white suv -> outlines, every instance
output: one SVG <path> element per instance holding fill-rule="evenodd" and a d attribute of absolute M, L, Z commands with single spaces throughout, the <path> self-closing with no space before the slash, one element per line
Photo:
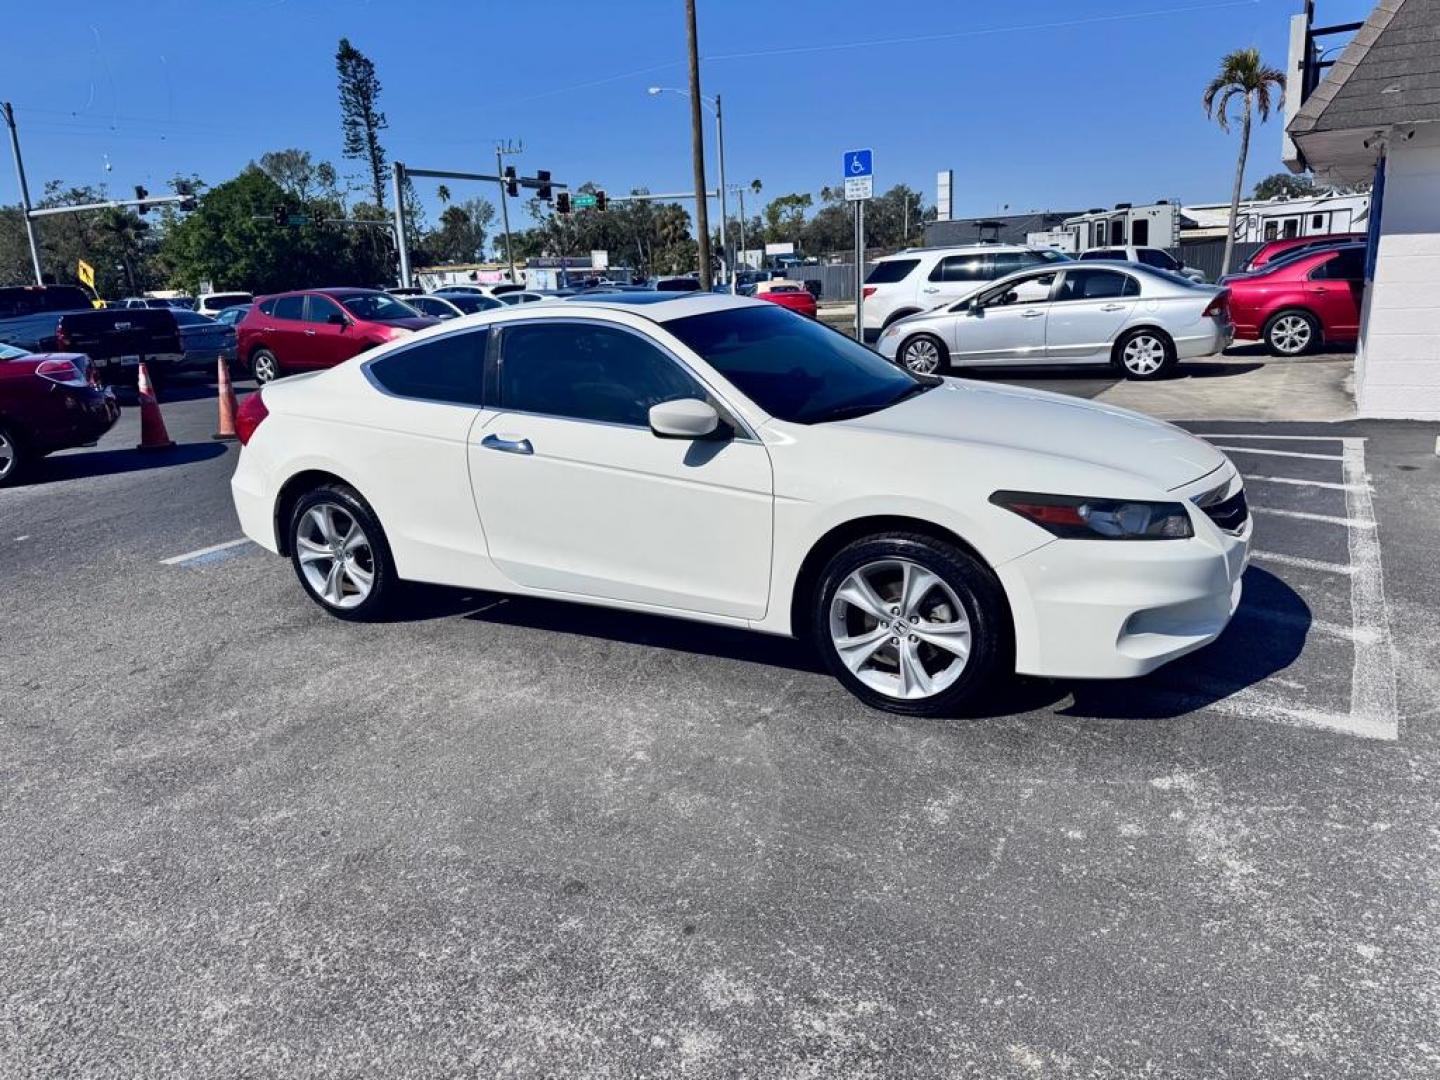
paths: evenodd
<path fill-rule="evenodd" d="M 910 249 L 877 260 L 863 285 L 863 334 L 866 343 L 875 343 L 885 327 L 896 320 L 966 296 L 982 285 L 1012 273 L 1049 262 L 1068 261 L 1068 256 L 1053 250 L 991 243 L 965 246 Z"/>
<path fill-rule="evenodd" d="M 1186 267 L 1163 249 L 1143 246 L 1121 245 L 1086 250 L 1079 255 L 1080 260 L 1096 260 L 1117 261 L 1137 263 L 1178 274 L 1198 284 L 1206 284 L 1204 273 L 1197 269 Z"/>

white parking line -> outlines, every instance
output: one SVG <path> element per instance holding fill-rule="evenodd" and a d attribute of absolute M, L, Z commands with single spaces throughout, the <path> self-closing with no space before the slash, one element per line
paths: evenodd
<path fill-rule="evenodd" d="M 1220 433 L 1195 433 L 1196 437 L 1208 439 L 1247 439 L 1270 440 L 1308 441 L 1329 441 L 1342 442 L 1351 437 L 1343 436 L 1268 434 L 1245 434 L 1229 432 Z M 1357 437 L 1358 441 L 1364 442 L 1366 437 Z"/>
<path fill-rule="evenodd" d="M 1346 526 L 1350 528 L 1373 529 L 1377 526 L 1374 521 L 1346 517 L 1260 506 L 1251 507 L 1253 512 L 1302 520 Z"/>
<path fill-rule="evenodd" d="M 1313 618 L 1308 615 L 1253 606 L 1241 608 L 1236 617 L 1246 617 L 1285 626 L 1322 633 L 1330 637 L 1352 642 L 1362 641 L 1373 642 L 1379 641 L 1383 635 L 1375 628 L 1358 628 Z"/>
<path fill-rule="evenodd" d="M 1356 640 L 1352 675 L 1351 718 L 1368 726 L 1387 726 L 1394 740 L 1399 736 L 1394 647 L 1384 592 L 1381 550 L 1377 530 L 1349 529 L 1349 559 L 1354 570 L 1351 579 L 1352 622 L 1357 631 L 1364 627 L 1378 630 L 1380 636 L 1374 641 Z M 1345 481 L 1354 486 L 1346 494 L 1347 514 L 1355 519 L 1375 521 L 1373 502 L 1366 481 L 1364 445 L 1359 439 L 1347 439 L 1343 443 L 1343 471 Z"/>
<path fill-rule="evenodd" d="M 1252 549 L 1251 558 L 1282 565 L 1343 575 L 1351 575 L 1355 573 L 1355 568 L 1349 564 L 1336 563 L 1279 553 Z"/>
<path fill-rule="evenodd" d="M 241 538 L 196 550 L 161 560 L 162 565 L 177 565 L 218 553 L 223 551 L 252 543 L 248 538 Z"/>
<path fill-rule="evenodd" d="M 1214 444 L 1217 449 L 1230 452 L 1240 452 L 1255 455 L 1333 461 L 1343 461 L 1342 455 L 1301 452 L 1242 446 Z"/>
<path fill-rule="evenodd" d="M 1303 479 L 1256 474 L 1242 473 L 1243 479 L 1272 483 L 1297 486 L 1314 487 L 1322 489 L 1346 491 L 1351 490 L 1351 485 L 1345 483 L 1308 480 Z"/>

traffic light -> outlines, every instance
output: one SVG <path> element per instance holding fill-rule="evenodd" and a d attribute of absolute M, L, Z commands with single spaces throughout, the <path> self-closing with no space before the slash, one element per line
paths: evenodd
<path fill-rule="evenodd" d="M 514 166 L 506 166 L 504 170 L 505 192 L 510 197 L 518 197 L 518 180 L 516 170 Z"/>
<path fill-rule="evenodd" d="M 554 202 L 555 213 L 567 215 L 571 212 L 571 199 L 569 193 L 563 191 L 556 194 Z"/>
<path fill-rule="evenodd" d="M 183 211 L 190 211 L 195 209 L 197 204 L 193 184 L 187 180 L 176 180 L 174 186 L 176 194 L 181 197 L 178 208 Z"/>
<path fill-rule="evenodd" d="M 604 211 L 607 206 L 607 195 L 603 190 L 595 191 L 595 199 L 594 208 L 598 211 Z"/>
<path fill-rule="evenodd" d="M 144 187 L 139 185 L 135 185 L 134 190 L 136 199 L 140 200 L 140 204 L 137 208 L 138 213 L 143 214 L 147 213 L 148 208 L 144 202 L 148 197 L 148 190 Z"/>
<path fill-rule="evenodd" d="M 285 226 L 287 222 L 288 216 L 286 208 L 283 204 L 276 204 L 272 211 L 272 220 L 276 226 Z"/>
<path fill-rule="evenodd" d="M 537 198 L 541 201 L 551 201 L 552 197 L 551 178 L 551 173 L 547 170 L 536 170 L 537 192 Z"/>

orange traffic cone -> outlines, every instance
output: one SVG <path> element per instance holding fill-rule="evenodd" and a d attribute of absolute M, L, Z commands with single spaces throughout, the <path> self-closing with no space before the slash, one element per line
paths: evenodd
<path fill-rule="evenodd" d="M 211 437 L 216 440 L 232 441 L 237 438 L 235 425 L 236 399 L 231 382 L 227 361 L 223 355 L 218 358 L 218 431 Z"/>
<path fill-rule="evenodd" d="M 141 361 L 137 375 L 137 391 L 141 412 L 141 441 L 136 448 L 141 450 L 164 449 L 174 447 L 175 443 L 169 436 L 151 384 L 146 365 Z"/>

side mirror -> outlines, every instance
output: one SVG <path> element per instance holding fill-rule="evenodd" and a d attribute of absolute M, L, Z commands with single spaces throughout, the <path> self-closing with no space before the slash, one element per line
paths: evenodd
<path fill-rule="evenodd" d="M 339 326 L 342 328 L 348 327 L 349 323 L 345 316 L 338 312 L 333 312 L 327 318 L 327 324 Z"/>
<path fill-rule="evenodd" d="M 660 438 L 701 439 L 713 435 L 719 427 L 719 416 L 716 410 L 705 401 L 687 398 L 663 402 L 651 407 L 648 416 L 652 433 Z"/>

